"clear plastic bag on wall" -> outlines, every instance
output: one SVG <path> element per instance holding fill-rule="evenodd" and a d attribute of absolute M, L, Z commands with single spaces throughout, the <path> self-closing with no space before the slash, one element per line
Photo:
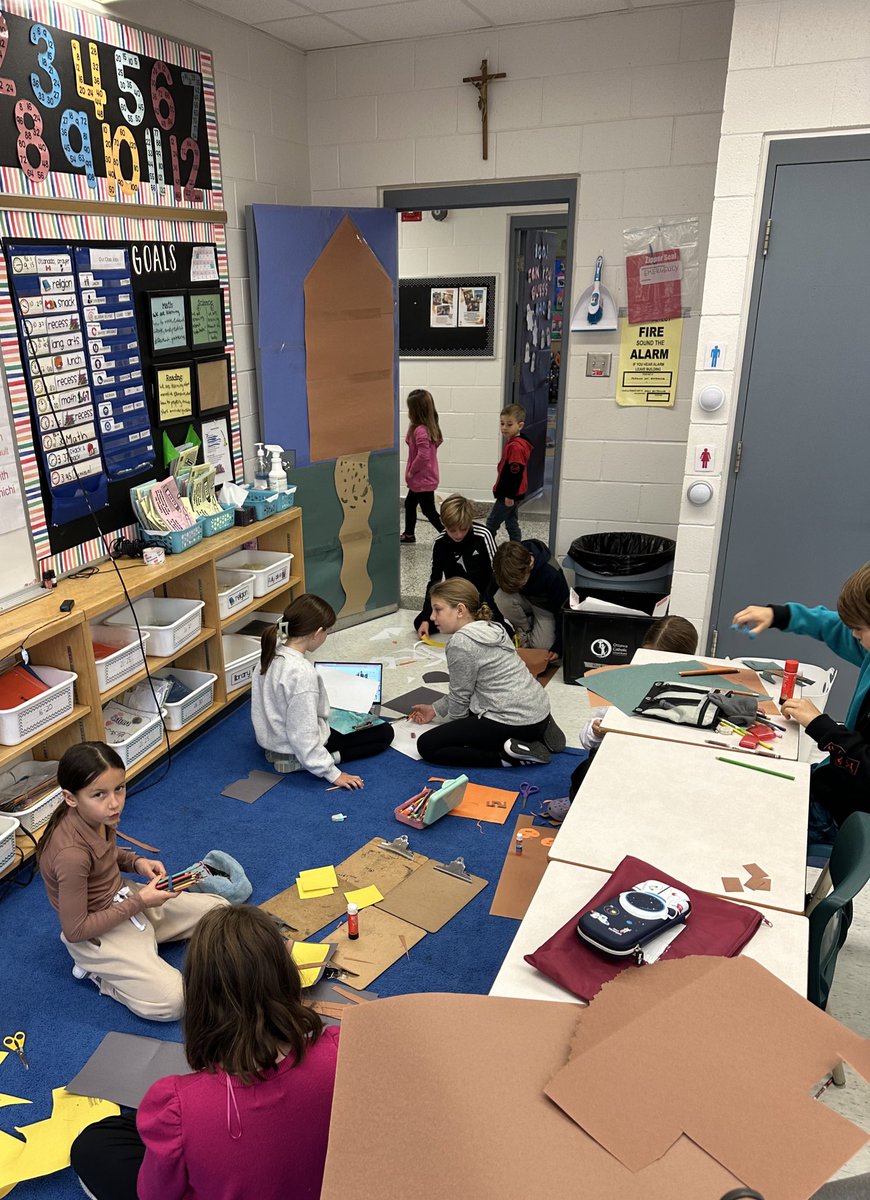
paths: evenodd
<path fill-rule="evenodd" d="M 698 217 L 664 217 L 652 224 L 623 230 L 626 261 L 626 275 L 628 302 L 628 320 L 630 324 L 671 319 L 689 314 L 698 307 L 700 296 L 699 223 Z"/>

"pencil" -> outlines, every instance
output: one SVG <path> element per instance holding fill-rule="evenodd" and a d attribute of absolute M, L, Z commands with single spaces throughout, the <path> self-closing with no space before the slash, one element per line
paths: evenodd
<path fill-rule="evenodd" d="M 745 762 L 719 756 L 717 756 L 717 761 L 721 761 L 732 765 L 736 765 L 762 773 L 792 781 L 796 778 L 793 776 Z"/>
<path fill-rule="evenodd" d="M 733 673 L 738 673 L 742 669 L 738 667 L 724 667 L 720 668 L 709 668 L 688 670 L 679 672 L 679 677 L 691 677 L 709 675 L 725 675 Z"/>

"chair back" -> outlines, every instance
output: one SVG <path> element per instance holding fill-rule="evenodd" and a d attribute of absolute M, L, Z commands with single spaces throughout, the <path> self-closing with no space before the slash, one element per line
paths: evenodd
<path fill-rule="evenodd" d="M 832 886 L 831 892 L 815 906 L 809 917 L 808 999 L 822 1009 L 826 1007 L 834 974 L 838 953 L 845 941 L 852 916 L 852 901 L 870 879 L 870 814 L 855 811 L 844 821 L 837 834 L 829 864 Z"/>

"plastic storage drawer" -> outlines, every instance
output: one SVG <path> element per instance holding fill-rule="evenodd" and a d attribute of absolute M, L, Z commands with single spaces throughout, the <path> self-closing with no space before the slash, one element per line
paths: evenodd
<path fill-rule="evenodd" d="M 31 669 L 48 686 L 48 690 L 13 708 L 0 709 L 0 744 L 10 746 L 17 744 L 49 727 L 72 712 L 74 705 L 74 685 L 78 674 L 50 667 L 42 667 L 31 664 Z"/>
<path fill-rule="evenodd" d="M 141 713 L 142 725 L 123 740 L 115 741 L 109 743 L 121 758 L 124 763 L 125 767 L 129 767 L 142 758 L 152 749 L 160 743 L 163 737 L 163 724 L 159 716 L 147 713 Z"/>
<path fill-rule="evenodd" d="M 293 554 L 255 550 L 242 550 L 220 560 L 217 566 L 219 570 L 242 570 L 254 576 L 254 597 L 261 597 L 287 584 L 290 577 Z"/>
<path fill-rule="evenodd" d="M 144 597 L 135 601 L 132 606 L 140 628 L 150 634 L 149 653 L 154 656 L 163 657 L 175 654 L 179 649 L 197 636 L 202 626 L 202 610 L 205 604 L 202 600 Z M 104 624 L 128 627 L 135 624 L 128 605 L 105 619 Z"/>
<path fill-rule="evenodd" d="M 16 843 L 15 838 L 20 824 L 19 820 L 4 814 L 0 814 L 0 871 L 4 871 L 14 864 Z"/>
<path fill-rule="evenodd" d="M 219 612 L 221 617 L 225 619 L 231 617 L 236 610 L 241 609 L 249 605 L 254 600 L 254 577 L 250 572 L 234 570 L 219 570 L 216 572 L 217 580 Z"/>
<path fill-rule="evenodd" d="M 261 647 L 256 639 L 234 634 L 227 634 L 222 637 L 225 668 L 226 690 L 230 693 L 250 683 L 259 662 Z"/>
<path fill-rule="evenodd" d="M 97 624 L 90 627 L 92 642 L 118 647 L 115 652 L 95 661 L 99 689 L 101 693 L 106 691 L 135 673 L 144 667 L 145 647 L 151 635 L 143 630 L 141 644 L 137 631 L 133 628 Z"/>
<path fill-rule="evenodd" d="M 190 693 L 181 700 L 173 703 L 164 702 L 166 728 L 178 731 L 213 704 L 215 683 L 218 677 L 214 673 L 183 669 L 172 667 L 154 671 L 154 678 L 166 678 L 171 675 L 177 678 L 191 689 Z"/>
<path fill-rule="evenodd" d="M 33 834 L 47 823 L 52 814 L 63 801 L 63 793 L 61 788 L 57 787 L 47 795 L 43 797 L 27 808 L 17 810 L 16 815 L 23 829 Z"/>

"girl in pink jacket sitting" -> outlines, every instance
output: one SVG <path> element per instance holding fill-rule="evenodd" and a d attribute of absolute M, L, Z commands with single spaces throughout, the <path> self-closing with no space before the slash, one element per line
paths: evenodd
<path fill-rule="evenodd" d="M 408 491 L 405 500 L 405 529 L 400 538 L 401 543 L 414 543 L 418 502 L 423 513 L 439 533 L 444 529 L 435 506 L 435 490 L 439 483 L 437 451 L 443 439 L 433 398 L 427 390 L 415 389 L 409 393 L 407 400 L 409 427 L 405 438 L 408 449 L 408 457 L 405 474 Z"/>

